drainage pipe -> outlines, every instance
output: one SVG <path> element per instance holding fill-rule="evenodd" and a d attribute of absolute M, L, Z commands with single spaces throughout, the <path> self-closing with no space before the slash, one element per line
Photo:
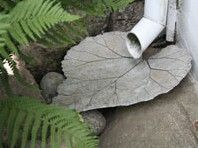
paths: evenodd
<path fill-rule="evenodd" d="M 143 53 L 155 39 L 163 30 L 166 26 L 166 22 L 168 5 L 168 0 L 145 0 L 144 16 L 128 34 L 127 37 L 126 44 L 129 52 L 132 56 L 133 58 L 137 59 L 141 57 Z"/>

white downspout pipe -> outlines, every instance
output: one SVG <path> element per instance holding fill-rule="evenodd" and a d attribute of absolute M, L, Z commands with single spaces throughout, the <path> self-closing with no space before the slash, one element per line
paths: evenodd
<path fill-rule="evenodd" d="M 144 16 L 129 33 L 128 33 L 126 42 L 129 53 L 131 54 L 133 58 L 137 59 L 141 57 L 143 53 L 155 39 L 163 30 L 166 26 L 167 13 L 168 5 L 168 0 L 145 0 Z"/>

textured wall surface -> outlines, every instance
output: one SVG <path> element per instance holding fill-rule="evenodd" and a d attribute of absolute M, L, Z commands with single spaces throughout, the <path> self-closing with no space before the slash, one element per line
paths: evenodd
<path fill-rule="evenodd" d="M 198 80 L 198 1 L 196 0 L 178 0 L 180 1 L 179 5 L 178 18 L 177 28 L 178 38 L 177 37 L 179 45 L 188 49 L 192 55 L 193 57 L 193 68 L 192 70 L 194 75 Z"/>

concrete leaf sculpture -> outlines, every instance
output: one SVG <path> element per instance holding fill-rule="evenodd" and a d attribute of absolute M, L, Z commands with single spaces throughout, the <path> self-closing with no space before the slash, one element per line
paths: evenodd
<path fill-rule="evenodd" d="M 141 102 L 148 101 L 153 99 L 160 94 L 167 93 L 180 83 L 181 80 L 187 75 L 191 68 L 191 57 L 186 50 L 177 47 L 173 45 L 160 50 L 160 51 L 151 56 L 137 60 L 133 59 L 128 52 L 125 45 L 126 33 L 120 32 L 111 32 L 94 37 L 88 37 L 78 45 L 72 48 L 66 55 L 62 65 L 64 73 L 67 78 L 58 88 L 58 96 L 52 100 L 56 103 L 81 111 L 85 111 L 95 109 L 119 106 L 127 106 Z"/>

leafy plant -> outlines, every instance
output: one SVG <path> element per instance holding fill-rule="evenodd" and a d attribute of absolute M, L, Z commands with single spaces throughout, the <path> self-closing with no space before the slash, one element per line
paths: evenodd
<path fill-rule="evenodd" d="M 42 37 L 48 29 L 57 24 L 61 22 L 70 22 L 79 19 L 79 17 L 74 15 L 72 15 L 64 11 L 61 7 L 60 3 L 55 3 L 54 1 L 48 0 L 26 0 L 19 3 L 10 11 L 8 19 L 5 20 L 10 26 L 7 31 L 7 39 L 9 40 L 5 40 L 6 45 L 10 48 L 12 49 L 16 52 L 18 50 L 14 50 L 15 49 L 11 46 L 9 41 L 10 37 L 20 44 L 21 45 L 28 45 L 29 43 L 29 39 L 33 41 L 36 41 L 37 39 Z M 6 35 L 3 35 L 4 38 L 6 38 Z"/>
<path fill-rule="evenodd" d="M 29 44 L 29 42 L 38 42 L 46 46 L 55 47 L 62 47 L 62 46 L 75 44 L 76 42 L 81 40 L 87 33 L 83 18 L 89 15 L 97 15 L 101 16 L 110 11 L 114 11 L 120 8 L 124 7 L 129 3 L 135 0 L 74 0 L 60 0 L 57 2 L 53 0 L 2 0 L 0 2 L 0 11 L 2 12 L 0 15 L 0 65 L 0 72 L 5 75 L 6 71 L 3 66 L 4 62 L 4 58 L 9 63 L 11 68 L 15 71 L 15 64 L 10 57 L 11 54 L 21 55 L 21 50 L 17 48 Z M 71 12 L 81 12 L 82 16 L 73 15 L 65 11 L 65 9 Z"/>
<path fill-rule="evenodd" d="M 62 3 L 63 7 L 67 8 L 65 9 L 71 8 L 80 10 L 89 15 L 102 16 L 108 12 L 111 11 L 115 11 L 122 8 L 126 7 L 129 3 L 133 2 L 135 0 L 82 0 L 60 0 Z"/>
<path fill-rule="evenodd" d="M 61 2 L 57 2 L 54 0 L 0 0 L 0 77 L 1 81 L 0 83 L 7 86 L 8 78 L 8 73 L 4 66 L 7 62 L 14 72 L 14 74 L 19 76 L 16 67 L 16 65 L 12 58 L 12 55 L 22 56 L 21 46 L 25 46 L 32 42 L 38 41 L 43 44 L 52 46 L 55 45 L 74 44 L 81 39 L 87 34 L 85 26 L 82 19 L 88 15 L 96 15 L 101 16 L 110 11 L 114 11 L 125 6 L 134 0 L 58 0 Z M 0 148 L 4 143 L 8 147 L 12 148 L 20 145 L 23 148 L 27 146 L 29 141 L 32 148 L 34 148 L 37 142 L 41 139 L 41 147 L 45 147 L 49 143 L 51 147 L 59 147 L 63 143 L 69 148 L 93 148 L 97 146 L 98 142 L 95 137 L 92 136 L 86 125 L 82 122 L 80 117 L 76 112 L 56 106 L 48 106 L 27 97 L 22 97 L 18 98 L 13 98 L 0 102 Z M 74 15 L 68 12 L 76 12 L 78 11 L 82 12 L 82 16 Z"/>
<path fill-rule="evenodd" d="M 82 11 L 87 14 L 90 15 L 102 16 L 103 15 L 107 12 L 110 11 L 115 11 L 122 8 L 126 7 L 129 3 L 133 2 L 135 0 L 59 0 L 64 8 L 66 9 L 70 9 L 70 8 Z M 19 2 L 23 0 L 1 0 L 0 3 L 1 4 L 0 7 L 1 8 L 5 11 L 9 11 Z"/>
<path fill-rule="evenodd" d="M 56 31 L 56 34 L 53 33 L 49 29 L 51 36 L 47 35 L 45 37 L 45 42 L 41 41 L 40 43 L 43 44 L 48 47 L 63 47 L 66 45 L 71 45 L 83 39 L 88 34 L 87 31 L 86 27 L 87 23 L 87 19 L 86 18 L 90 16 L 98 16 L 102 17 L 106 15 L 107 13 L 112 12 L 125 7 L 130 3 L 131 3 L 135 0 L 59 0 L 64 8 L 72 13 L 76 13 L 80 15 L 82 17 L 80 21 L 75 21 L 70 24 L 71 23 L 64 23 L 64 25 L 62 25 L 60 30 L 55 27 Z M 63 42 L 60 42 L 62 38 L 66 38 L 71 40 L 63 40 Z M 70 31 L 71 29 L 72 31 L 72 36 L 68 35 Z M 55 35 L 57 40 L 52 39 L 54 34 Z M 58 35 L 56 36 L 57 33 Z"/>
<path fill-rule="evenodd" d="M 4 66 L 5 62 L 8 62 L 10 66 L 16 73 L 16 69 L 15 62 L 12 60 L 11 55 L 14 54 L 18 56 L 20 55 L 21 51 L 18 47 L 21 46 L 28 45 L 30 41 L 35 41 L 41 38 L 51 28 L 57 24 L 64 22 L 71 22 L 80 18 L 80 17 L 76 15 L 72 15 L 64 10 L 59 3 L 49 0 L 25 0 L 18 3 L 13 9 L 9 9 L 10 3 L 15 3 L 12 1 L 6 1 L 2 0 L 0 3 L 7 3 L 3 5 L 6 9 L 0 14 L 0 48 L 0 76 L 2 81 L 4 81 L 7 74 L 7 72 Z"/>
<path fill-rule="evenodd" d="M 82 19 L 89 15 L 94 16 L 103 16 L 107 13 L 113 11 L 126 7 L 129 3 L 133 2 L 135 0 L 82 0 L 59 0 L 59 1 L 63 7 L 65 9 L 72 13 L 76 13 L 82 16 L 81 21 L 78 20 L 71 23 L 66 22 L 60 25 L 57 25 L 51 28 L 43 38 L 38 42 L 48 47 L 64 47 L 68 45 L 72 45 L 84 38 L 87 34 L 86 25 L 86 20 Z M 18 1 L 10 0 L 1 0 L 0 2 L 0 6 L 4 11 L 8 12 L 19 2 L 23 0 L 16 0 Z M 70 33 L 72 29 L 72 35 L 71 37 Z"/>
<path fill-rule="evenodd" d="M 40 139 L 41 140 L 40 147 L 45 148 L 47 144 L 52 148 L 58 148 L 62 145 L 68 148 L 95 148 L 98 144 L 98 140 L 90 134 L 89 128 L 80 120 L 82 120 L 79 114 L 71 110 L 63 108 L 58 106 L 48 105 L 43 104 L 36 100 L 31 98 L 25 97 L 20 97 L 16 98 L 11 98 L 0 102 L 0 147 L 3 147 L 3 144 L 10 148 L 17 147 L 25 148 L 26 146 L 34 148 Z"/>

